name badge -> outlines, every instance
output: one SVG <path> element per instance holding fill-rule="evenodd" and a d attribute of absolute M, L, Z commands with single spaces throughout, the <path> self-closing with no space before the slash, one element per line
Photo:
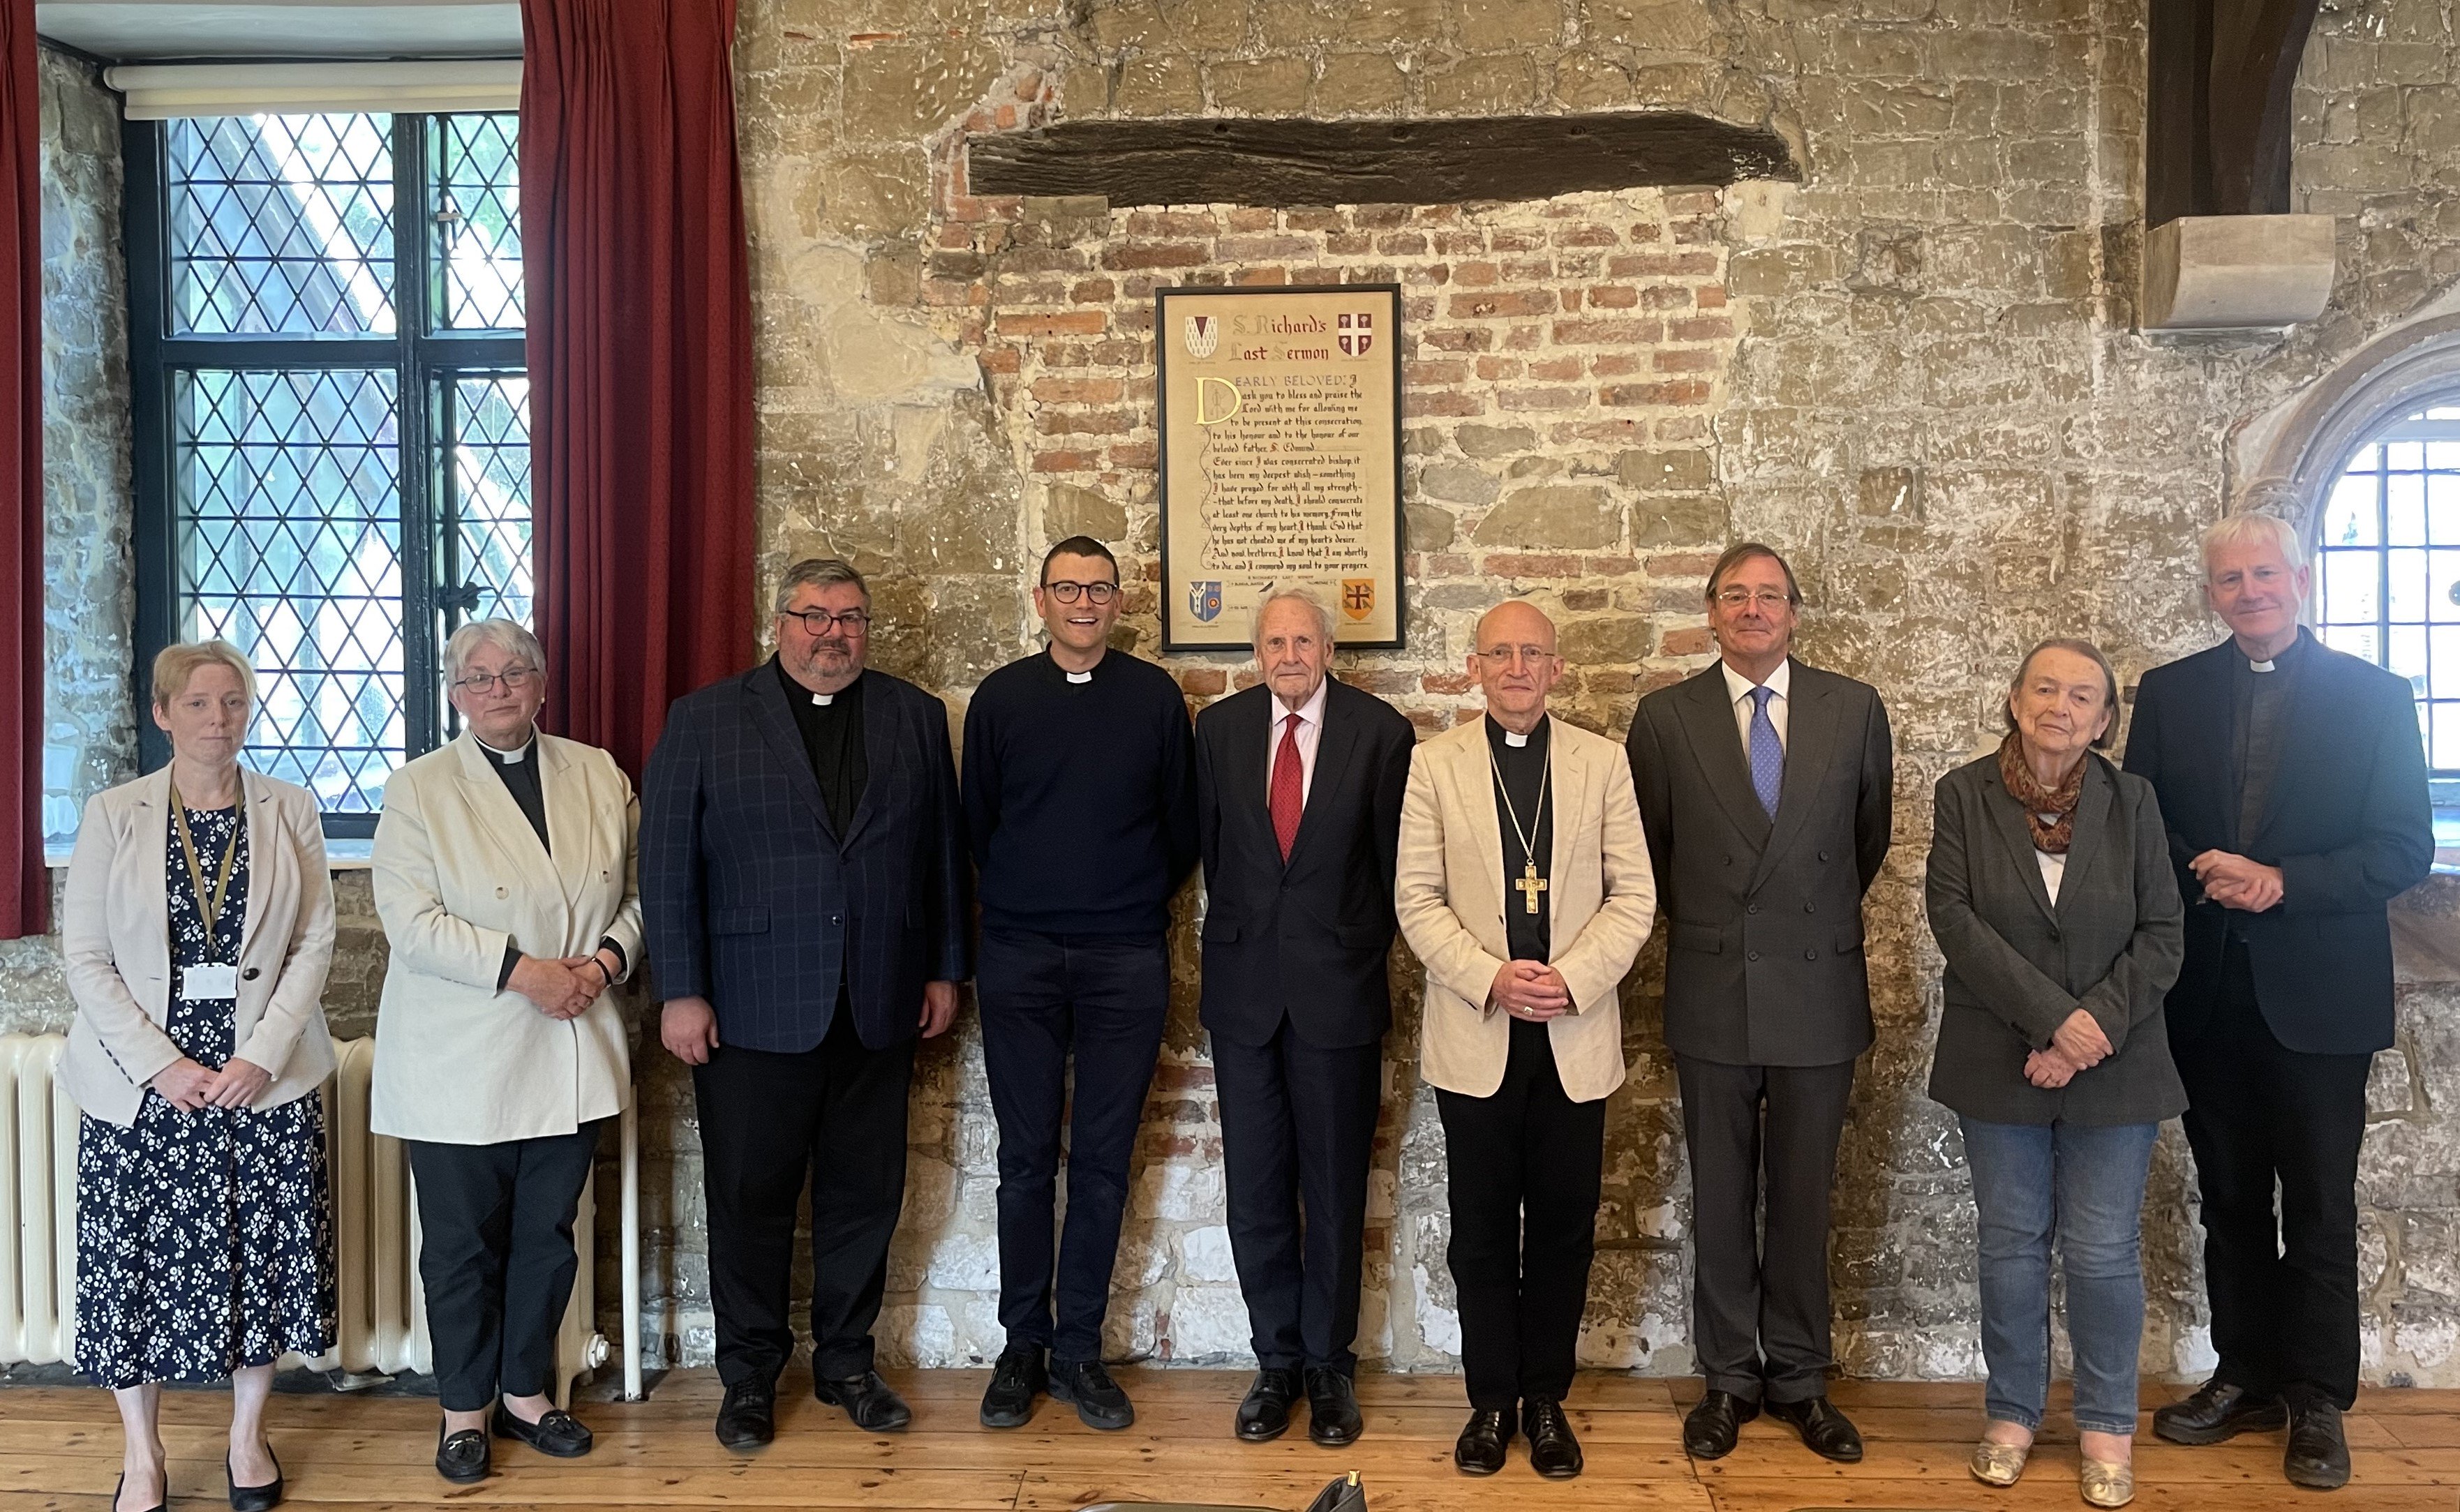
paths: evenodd
<path fill-rule="evenodd" d="M 237 968 L 232 964 L 206 964 L 180 968 L 181 998 L 191 1001 L 208 1001 L 236 998 Z"/>

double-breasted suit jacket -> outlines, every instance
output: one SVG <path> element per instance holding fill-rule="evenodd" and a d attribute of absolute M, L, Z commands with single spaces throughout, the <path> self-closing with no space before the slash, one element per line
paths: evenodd
<path fill-rule="evenodd" d="M 1428 971 L 1422 1041 L 1422 1073 L 1436 1087 L 1474 1097 L 1491 1097 L 1503 1082 L 1512 1020 L 1488 1006 L 1494 980 L 1511 957 L 1506 930 L 1502 839 L 1483 718 L 1469 720 L 1416 747 L 1403 808 L 1395 900 L 1400 928 Z M 1579 1011 L 1548 1020 L 1549 1039 L 1564 1095 L 1577 1103 L 1612 1093 L 1626 1076 L 1617 990 L 1651 932 L 1657 900 L 1649 854 L 1627 765 L 1612 742 L 1554 718 L 1548 743 L 1553 809 L 1549 891 L 1551 956 Z"/>
<path fill-rule="evenodd" d="M 1885 712 L 1873 687 L 1796 662 L 1791 663 L 1788 735 L 1779 802 L 1773 819 L 1756 796 L 1721 663 L 1641 701 L 1627 743 L 1637 795 L 1668 918 L 1665 1014 L 1666 1041 L 1677 1053 L 1722 1064 L 1811 1066 L 1851 1061 L 1873 1041 L 1860 902 L 1889 849 L 1893 788 L 1892 745 Z"/>
<path fill-rule="evenodd" d="M 1299 1038 L 1322 1048 L 1361 1045 L 1378 1041 L 1390 1021 L 1386 962 L 1395 929 L 1393 887 L 1401 807 L 1416 733 L 1407 719 L 1382 700 L 1329 679 L 1313 776 L 1286 866 L 1273 828 L 1268 798 L 1272 723 L 1283 711 L 1265 686 L 1252 687 L 1204 709 L 1196 720 L 1199 843 L 1207 892 L 1202 943 L 1201 1020 L 1212 1034 L 1257 1046 L 1271 1040 L 1285 1015 Z"/>
<path fill-rule="evenodd" d="M 635 970 L 644 948 L 635 851 L 640 811 L 630 783 L 605 750 L 543 733 L 533 738 L 550 845 L 543 844 L 473 735 L 466 733 L 391 776 L 372 850 L 372 888 L 392 953 L 379 1004 L 371 1119 L 375 1133 L 435 1144 L 480 1144 L 573 1133 L 582 1124 L 619 1113 L 631 1098 L 626 1031 L 611 994 L 602 994 L 575 1019 L 551 1019 L 519 993 L 498 986 L 507 946 L 538 958 L 585 957 L 610 938 Z"/>

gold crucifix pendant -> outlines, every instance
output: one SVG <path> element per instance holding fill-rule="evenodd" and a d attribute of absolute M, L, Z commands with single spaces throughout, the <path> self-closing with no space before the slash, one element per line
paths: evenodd
<path fill-rule="evenodd" d="M 1525 863 L 1523 875 L 1512 885 L 1515 890 L 1523 892 L 1525 899 L 1525 913 L 1534 915 L 1539 912 L 1538 894 L 1548 890 L 1548 881 L 1538 876 L 1533 860 Z"/>

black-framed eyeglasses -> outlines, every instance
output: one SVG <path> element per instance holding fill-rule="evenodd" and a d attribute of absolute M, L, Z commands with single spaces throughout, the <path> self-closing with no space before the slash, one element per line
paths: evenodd
<path fill-rule="evenodd" d="M 518 693 L 527 688 L 540 675 L 536 669 L 517 666 L 498 673 L 476 673 L 458 680 L 452 684 L 454 688 L 473 696 L 483 694 L 499 682 L 507 691 Z"/>
<path fill-rule="evenodd" d="M 1062 603 L 1075 603 L 1081 596 L 1087 602 L 1096 606 L 1109 604 L 1118 597 L 1120 590 L 1117 584 L 1111 582 L 1081 583 L 1071 580 L 1052 580 L 1042 585 Z"/>
<path fill-rule="evenodd" d="M 816 608 L 804 611 L 785 611 L 785 617 L 800 620 L 810 635 L 816 637 L 828 635 L 834 627 L 842 626 L 847 634 L 857 636 L 865 635 L 872 617 L 865 609 L 854 609 L 838 613 Z"/>

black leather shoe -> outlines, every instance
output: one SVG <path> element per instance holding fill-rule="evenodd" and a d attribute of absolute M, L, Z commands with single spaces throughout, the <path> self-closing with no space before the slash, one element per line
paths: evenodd
<path fill-rule="evenodd" d="M 237 1483 L 227 1455 L 225 1463 L 228 1502 L 234 1512 L 271 1512 L 284 1499 L 285 1483 L 278 1460 L 268 1443 L 266 1447 L 267 1456 L 275 1460 L 273 1479 L 268 1482 L 251 1486 L 242 1486 Z"/>
<path fill-rule="evenodd" d="M 875 1433 L 901 1432 L 910 1424 L 912 1414 L 907 1404 L 874 1369 L 855 1377 L 815 1380 L 815 1396 L 823 1403 L 843 1408 L 857 1427 Z"/>
<path fill-rule="evenodd" d="M 1009 1343 L 995 1362 L 994 1375 L 983 1399 L 979 1415 L 982 1425 L 992 1428 L 1013 1428 L 1025 1425 L 1032 1417 L 1034 1398 L 1048 1389 L 1048 1373 L 1041 1346 L 1023 1343 Z"/>
<path fill-rule="evenodd" d="M 1532 1468 L 1548 1479 L 1567 1479 L 1579 1476 L 1584 1467 L 1580 1447 L 1559 1401 L 1535 1396 L 1522 1403 L 1522 1430 L 1528 1440 Z"/>
<path fill-rule="evenodd" d="M 492 1428 L 496 1437 L 515 1438 L 550 1457 L 572 1460 L 589 1454 L 595 1442 L 591 1431 L 563 1410 L 550 1409 L 534 1424 L 519 1418 L 499 1400 L 494 1411 Z"/>
<path fill-rule="evenodd" d="M 762 1382 L 746 1381 L 728 1388 L 714 1422 L 714 1433 L 723 1447 L 739 1454 L 766 1446 L 774 1437 L 774 1385 Z"/>
<path fill-rule="evenodd" d="M 2335 1490 L 2346 1484 L 2351 1475 L 2350 1460 L 2340 1411 L 2332 1402 L 2317 1399 L 2302 1403 L 2289 1417 L 2289 1429 L 2283 1466 L 2285 1478 L 2294 1484 L 2313 1489 Z"/>
<path fill-rule="evenodd" d="M 1508 1410 L 1474 1410 L 1456 1440 L 1453 1457 L 1456 1468 L 1463 1474 L 1481 1477 L 1493 1475 L 1504 1466 L 1508 1444 L 1513 1435 L 1513 1413 Z"/>
<path fill-rule="evenodd" d="M 1863 1445 L 1857 1431 L 1846 1417 L 1822 1395 L 1793 1402 L 1768 1401 L 1763 1405 L 1770 1416 L 1795 1428 L 1805 1445 L 1821 1457 L 1841 1463 L 1856 1463 L 1863 1458 Z"/>
<path fill-rule="evenodd" d="M 439 1442 L 435 1460 L 435 1468 L 442 1477 L 456 1483 L 473 1483 L 486 1479 L 492 1472 L 492 1451 L 487 1433 L 474 1428 L 449 1433 L 439 1426 Z"/>
<path fill-rule="evenodd" d="M 1363 1418 L 1355 1398 L 1353 1383 L 1348 1374 L 1329 1368 L 1311 1368 L 1304 1374 L 1309 1409 L 1308 1438 L 1316 1444 L 1326 1447 L 1343 1447 L 1356 1441 L 1363 1432 Z"/>
<path fill-rule="evenodd" d="M 114 1509 L 117 1508 L 120 1492 L 124 1490 L 125 1477 L 124 1472 L 117 1482 L 110 1506 Z M 167 1466 L 163 1475 L 166 1488 L 165 1499 L 158 1502 L 146 1512 L 167 1512 Z"/>
<path fill-rule="evenodd" d="M 1236 1436 L 1244 1442 L 1268 1442 L 1282 1436 L 1289 1425 L 1289 1408 L 1302 1390 L 1300 1372 L 1292 1368 L 1261 1368 L 1238 1409 L 1235 1421 Z"/>
<path fill-rule="evenodd" d="M 1740 1425 L 1757 1418 L 1762 1409 L 1758 1400 L 1745 1400 L 1730 1393 L 1712 1389 L 1686 1416 L 1682 1438 L 1686 1454 L 1695 1459 L 1717 1460 L 1730 1453 L 1736 1445 Z"/>
<path fill-rule="evenodd" d="M 2158 1409 L 2153 1416 L 2153 1430 L 2160 1438 L 2180 1444 L 2198 1446 L 2219 1443 L 2244 1432 L 2269 1432 L 2284 1427 L 2288 1416 L 2278 1397 L 2253 1396 L 2237 1386 L 2213 1379 L 2187 1397 Z"/>
<path fill-rule="evenodd" d="M 1125 1429 L 1133 1424 L 1135 1413 L 1126 1393 L 1110 1376 L 1100 1361 L 1064 1362 L 1052 1361 L 1048 1387 L 1052 1399 L 1074 1404 L 1081 1421 L 1088 1427 L 1108 1431 Z"/>

